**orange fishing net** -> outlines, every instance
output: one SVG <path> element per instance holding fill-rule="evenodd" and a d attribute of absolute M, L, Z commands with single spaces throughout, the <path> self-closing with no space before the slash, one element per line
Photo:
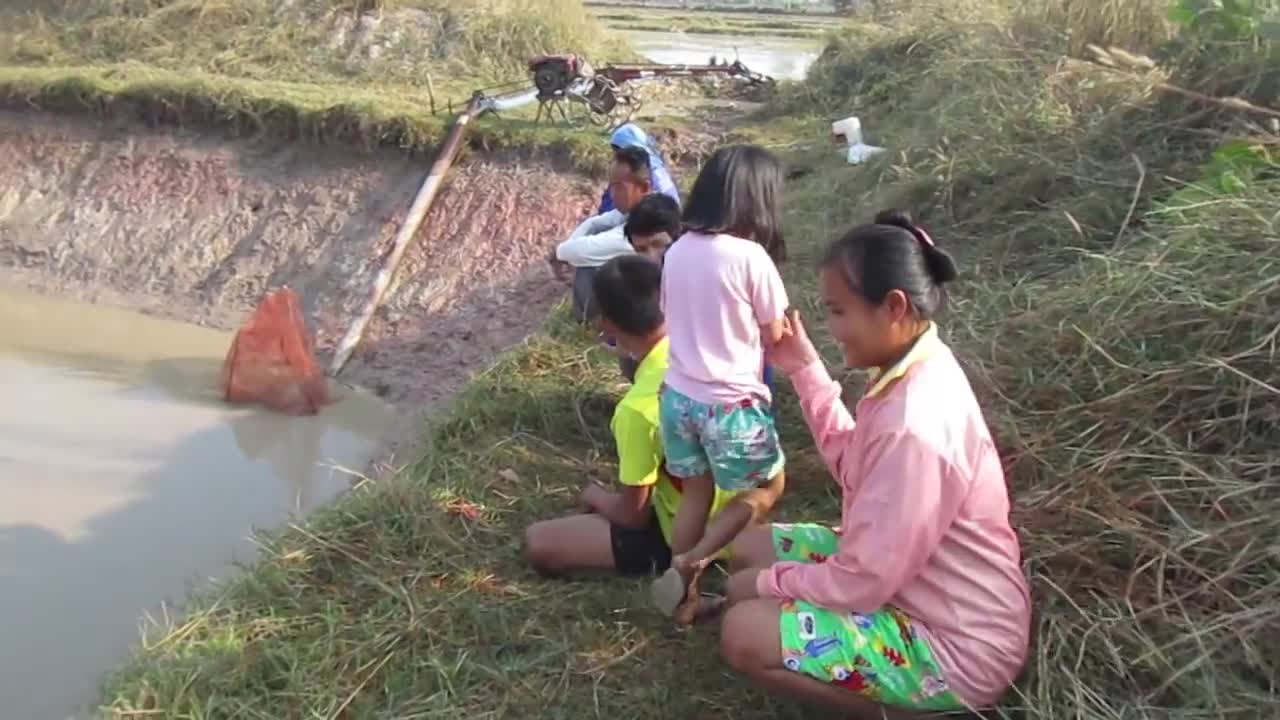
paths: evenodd
<path fill-rule="evenodd" d="M 224 396 L 229 403 L 259 403 L 274 411 L 295 415 L 315 414 L 329 399 L 326 379 L 314 358 L 314 341 L 305 327 L 297 293 L 284 287 L 267 295 L 238 331 L 224 362 L 222 377 Z"/>

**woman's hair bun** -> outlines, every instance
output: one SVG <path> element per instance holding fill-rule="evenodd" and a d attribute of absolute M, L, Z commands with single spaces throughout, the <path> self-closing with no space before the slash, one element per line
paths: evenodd
<path fill-rule="evenodd" d="M 937 284 L 941 285 L 954 281 L 958 276 L 958 268 L 956 262 L 949 253 L 935 246 L 929 245 L 924 248 L 924 255 L 927 267 L 931 276 Z"/>
<path fill-rule="evenodd" d="M 902 228 L 916 234 L 916 228 L 915 220 L 908 211 L 899 209 L 888 209 L 878 212 L 874 219 L 875 224 L 894 226 Z"/>
<path fill-rule="evenodd" d="M 936 284 L 941 285 L 955 280 L 958 275 L 957 265 L 949 253 L 939 248 L 926 232 L 917 224 L 910 212 L 900 209 L 887 209 L 879 212 L 875 217 L 874 222 L 879 225 L 893 226 L 906 230 L 912 234 L 920 244 L 929 274 Z"/>

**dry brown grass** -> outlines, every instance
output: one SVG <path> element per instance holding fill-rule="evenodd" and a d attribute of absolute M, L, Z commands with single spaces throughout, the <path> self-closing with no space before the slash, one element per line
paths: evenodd
<path fill-rule="evenodd" d="M 1280 556 L 1272 539 L 1280 535 L 1280 364 L 1280 165 L 1268 111 L 1280 66 L 1269 45 L 1249 50 L 1184 43 L 1160 48 L 1174 63 L 1118 62 L 1110 69 L 1074 52 L 1080 38 L 1158 42 L 1159 35 L 1142 36 L 1139 16 L 1107 15 L 1116 4 L 1090 3 L 1096 24 L 1069 34 L 1025 19 L 1030 12 L 1071 10 L 1069 3 L 1049 3 L 975 21 L 971 6 L 900 16 L 891 25 L 848 30 L 802 86 L 788 91 L 779 112 L 788 115 L 817 107 L 825 114 L 806 128 L 780 118 L 778 139 L 822 135 L 825 119 L 854 113 L 889 154 L 868 166 L 848 169 L 826 149 L 803 158 L 817 169 L 788 195 L 791 237 L 812 238 L 815 247 L 884 206 L 912 207 L 962 259 L 964 273 L 947 326 L 951 341 L 965 359 L 1006 457 L 1038 613 L 1035 657 L 1006 710 L 1034 718 L 1260 718 L 1280 714 L 1280 601 Z M 1256 108 L 1211 97 L 1223 91 L 1238 93 Z M 801 286 L 810 272 L 802 264 L 791 280 Z"/>

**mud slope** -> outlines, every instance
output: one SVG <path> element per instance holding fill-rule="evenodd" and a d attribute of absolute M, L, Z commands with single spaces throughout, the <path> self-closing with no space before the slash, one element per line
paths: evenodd
<path fill-rule="evenodd" d="M 0 280 L 46 291 L 231 329 L 268 288 L 287 284 L 303 292 L 323 350 L 335 343 L 361 304 L 430 161 L 388 151 L 361 153 L 345 148 L 224 141 L 180 130 L 155 130 L 45 114 L 0 112 Z M 590 211 L 597 187 L 589 180 L 532 163 L 479 156 L 455 169 L 403 265 L 387 303 L 343 377 L 407 407 L 426 408 L 455 391 L 470 373 L 535 330 L 565 289 L 552 281 L 542 260 L 548 247 Z"/>

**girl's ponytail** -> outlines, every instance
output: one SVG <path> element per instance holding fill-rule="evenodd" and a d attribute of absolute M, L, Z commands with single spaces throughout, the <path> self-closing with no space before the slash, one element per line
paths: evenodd
<path fill-rule="evenodd" d="M 878 306 L 891 291 L 899 290 L 908 297 L 918 317 L 923 320 L 931 320 L 944 309 L 947 296 L 945 284 L 955 279 L 958 273 L 956 264 L 950 255 L 936 246 L 931 236 L 916 224 L 907 212 L 899 210 L 886 210 L 877 215 L 873 224 L 859 226 L 829 246 L 820 266 L 840 272 L 850 290 Z"/>

